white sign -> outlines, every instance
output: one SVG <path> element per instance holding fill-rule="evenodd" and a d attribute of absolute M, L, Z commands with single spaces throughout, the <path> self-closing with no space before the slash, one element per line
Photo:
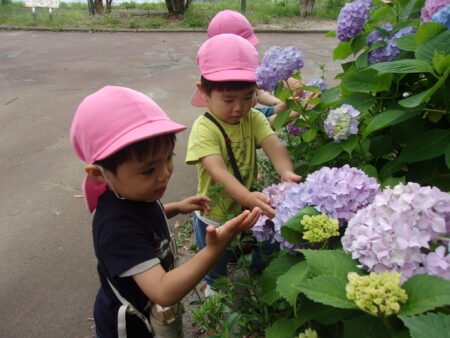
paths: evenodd
<path fill-rule="evenodd" d="M 28 7 L 34 7 L 32 8 L 38 7 L 57 8 L 59 8 L 59 0 L 25 0 L 25 6 Z"/>

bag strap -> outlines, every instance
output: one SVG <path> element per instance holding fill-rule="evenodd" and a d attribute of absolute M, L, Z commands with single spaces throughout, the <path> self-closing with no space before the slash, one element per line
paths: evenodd
<path fill-rule="evenodd" d="M 237 164 L 231 145 L 231 140 L 228 136 L 223 128 L 220 124 L 210 113 L 205 111 L 204 116 L 213 122 L 218 128 L 221 132 L 225 140 L 225 143 L 230 161 L 234 174 L 234 175 L 238 180 L 240 183 L 244 185 L 243 180 L 238 167 Z"/>
<path fill-rule="evenodd" d="M 145 324 L 149 332 L 153 334 L 153 329 L 150 322 L 148 318 L 146 317 L 119 293 L 119 292 L 113 285 L 109 279 L 107 279 L 110 286 L 116 296 L 120 301 L 123 305 L 119 308 L 118 315 L 118 338 L 127 338 L 126 327 L 126 313 L 138 316 Z"/>

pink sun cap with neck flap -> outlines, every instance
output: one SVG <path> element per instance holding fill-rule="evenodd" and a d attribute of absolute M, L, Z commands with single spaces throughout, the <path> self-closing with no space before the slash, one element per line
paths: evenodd
<path fill-rule="evenodd" d="M 231 10 L 224 10 L 217 13 L 211 20 L 208 26 L 207 33 L 210 38 L 217 35 L 222 34 L 226 34 L 228 33 L 238 35 L 246 39 L 255 46 L 259 45 L 259 41 L 254 32 L 253 28 L 247 18 L 239 12 Z"/>
<path fill-rule="evenodd" d="M 255 47 L 247 40 L 235 34 L 221 34 L 213 37 L 204 42 L 200 47 L 197 54 L 197 62 L 199 66 L 201 76 L 208 80 L 217 82 L 230 81 L 241 81 L 256 82 L 256 70 L 259 66 L 259 55 Z M 207 107 L 208 103 L 204 99 L 198 88 L 191 100 L 192 105 L 200 107 Z"/>
<path fill-rule="evenodd" d="M 114 86 L 106 86 L 86 97 L 79 106 L 72 121 L 70 136 L 73 148 L 80 159 L 89 164 L 106 158 L 129 145 L 142 140 L 164 134 L 179 132 L 187 128 L 171 120 L 163 110 L 152 100 L 144 94 L 129 88 Z M 87 175 L 82 184 L 83 195 L 87 208 L 91 212 L 97 207 L 98 198 L 106 191 L 106 184 L 97 181 Z"/>

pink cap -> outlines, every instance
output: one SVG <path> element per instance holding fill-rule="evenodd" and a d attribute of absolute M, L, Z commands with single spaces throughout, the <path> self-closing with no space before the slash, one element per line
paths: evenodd
<path fill-rule="evenodd" d="M 236 11 L 230 10 L 224 10 L 217 13 L 211 20 L 208 26 L 208 30 L 207 31 L 210 38 L 217 35 L 222 34 L 226 34 L 228 33 L 238 35 L 248 40 L 255 46 L 259 45 L 259 41 L 255 34 L 253 29 L 250 23 L 246 17 L 240 13 Z"/>
<path fill-rule="evenodd" d="M 247 40 L 237 35 L 231 34 L 221 34 L 213 37 L 204 42 L 199 49 L 197 55 L 197 60 L 200 70 L 200 75 L 208 80 L 220 82 L 225 81 L 241 81 L 256 82 L 256 70 L 259 66 L 259 56 L 255 47 Z M 208 106 L 207 102 L 201 97 L 201 93 L 197 90 L 191 100 L 192 105 L 202 107 Z"/>
<path fill-rule="evenodd" d="M 123 148 L 131 144 L 144 139 L 164 134 L 178 132 L 187 128 L 182 125 L 171 121 L 164 111 L 152 100 L 142 93 L 128 88 L 112 86 L 106 86 L 85 98 L 78 107 L 73 120 L 70 133 L 72 145 L 77 155 L 85 162 L 89 164 L 108 157 Z M 106 188 L 105 183 L 100 183 L 87 176 L 82 183 L 83 194 L 88 210 L 93 211 L 96 207 L 99 196 L 103 194 Z"/>

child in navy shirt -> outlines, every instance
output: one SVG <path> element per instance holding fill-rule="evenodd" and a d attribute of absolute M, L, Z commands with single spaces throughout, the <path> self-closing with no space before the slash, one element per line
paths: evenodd
<path fill-rule="evenodd" d="M 167 307 L 177 304 L 203 277 L 214 264 L 228 245 L 240 232 L 253 226 L 260 215 L 259 208 L 247 211 L 218 228 L 211 227 L 207 228 L 207 246 L 184 264 L 176 267 L 175 263 L 176 247 L 166 219 L 181 213 L 185 214 L 197 210 L 205 214 L 209 211 L 209 198 L 202 196 L 192 196 L 181 201 L 162 205 L 159 201 L 163 196 L 174 168 L 172 158 L 176 138 L 174 134 L 187 128 L 170 120 L 158 105 L 142 93 L 123 87 L 107 86 L 85 98 L 80 105 L 74 117 L 71 129 L 71 141 L 77 155 L 87 164 L 85 170 L 87 174 L 82 185 L 83 195 L 89 212 L 95 211 L 92 230 L 95 251 L 98 261 L 98 272 L 101 285 L 96 298 L 94 310 L 97 337 L 152 337 L 152 329 L 148 319 L 152 304 Z"/>

